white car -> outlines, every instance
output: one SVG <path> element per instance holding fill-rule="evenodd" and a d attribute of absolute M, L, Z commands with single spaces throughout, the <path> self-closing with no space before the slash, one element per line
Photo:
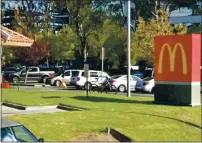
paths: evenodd
<path fill-rule="evenodd" d="M 56 76 L 51 79 L 50 83 L 52 86 L 56 85 L 54 86 L 59 86 L 61 82 L 62 81 L 66 83 L 66 85 L 69 85 L 70 84 L 71 76 L 74 75 L 75 71 L 76 72 L 80 70 L 66 70 L 63 75 L 63 73 L 59 74 L 61 75 Z"/>
<path fill-rule="evenodd" d="M 144 81 L 138 81 L 136 85 L 136 90 L 140 90 L 141 91 L 153 93 L 153 88 L 155 84 L 154 78 L 152 77 L 148 77 L 144 79 L 142 80 Z"/>
<path fill-rule="evenodd" d="M 84 75 L 84 70 L 79 70 L 78 72 L 71 77 L 71 85 L 77 86 L 75 87 L 78 89 L 83 88 L 85 89 L 90 86 L 100 86 L 100 84 L 104 82 L 107 79 L 111 77 L 106 73 L 101 71 L 92 70 L 89 70 L 88 81 L 88 83 L 86 77 Z"/>
<path fill-rule="evenodd" d="M 114 75 L 116 76 L 112 76 L 109 81 L 111 85 L 115 86 L 117 90 L 121 92 L 125 92 L 127 89 L 127 75 Z M 130 76 L 130 80 L 131 88 L 130 86 L 131 91 L 135 91 L 135 89 L 137 81 L 142 81 L 142 79 L 136 76 Z"/>

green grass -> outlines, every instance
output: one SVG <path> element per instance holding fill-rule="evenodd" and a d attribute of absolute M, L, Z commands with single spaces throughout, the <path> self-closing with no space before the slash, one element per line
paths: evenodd
<path fill-rule="evenodd" d="M 56 105 L 60 103 L 87 108 L 90 110 L 70 112 L 63 112 L 51 114 L 18 115 L 6 117 L 7 118 L 20 122 L 30 129 L 37 137 L 44 137 L 46 141 L 67 141 L 74 137 L 75 137 L 82 133 L 102 133 L 106 127 L 111 127 L 117 130 L 131 138 L 135 141 L 201 141 L 201 106 L 197 107 L 174 106 L 162 105 L 156 105 L 152 103 L 153 99 L 152 97 L 136 97 L 136 96 L 129 98 L 124 96 L 120 96 L 112 94 L 106 94 L 90 93 L 87 99 L 84 92 L 49 92 L 21 90 L 11 90 L 2 90 L 2 100 L 4 100 L 31 106 L 44 105 Z"/>

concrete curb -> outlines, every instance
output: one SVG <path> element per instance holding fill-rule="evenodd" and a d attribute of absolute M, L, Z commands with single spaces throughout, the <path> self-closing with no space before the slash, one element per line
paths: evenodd
<path fill-rule="evenodd" d="M 41 85 L 29 84 L 9 84 L 12 86 L 24 86 L 37 87 L 50 87 L 52 85 L 44 85 L 46 84 Z"/>
<path fill-rule="evenodd" d="M 71 111 L 82 111 L 82 110 L 69 107 L 65 106 L 58 105 L 57 108 L 59 109 Z"/>
<path fill-rule="evenodd" d="M 17 104 L 8 102 L 3 102 L 2 105 L 13 108 L 21 110 L 26 110 L 26 107 L 22 105 Z"/>
<path fill-rule="evenodd" d="M 86 110 L 88 109 L 84 108 L 73 106 L 60 103 L 59 104 L 57 107 L 59 109 L 61 109 L 71 111 L 79 111 Z"/>
<path fill-rule="evenodd" d="M 65 106 L 78 109 L 87 110 L 89 110 L 87 108 L 79 107 L 70 105 L 62 104 L 64 103 L 59 103 L 60 106 Z"/>
<path fill-rule="evenodd" d="M 105 128 L 107 129 L 107 133 L 110 134 L 116 139 L 121 142 L 135 142 L 133 140 L 119 132 L 112 128 Z"/>

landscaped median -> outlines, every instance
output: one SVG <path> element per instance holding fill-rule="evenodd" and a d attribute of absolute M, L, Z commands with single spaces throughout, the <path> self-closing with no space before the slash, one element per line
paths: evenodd
<path fill-rule="evenodd" d="M 86 97 L 85 92 L 64 92 L 20 90 L 12 89 L 2 90 L 2 100 L 22 104 L 28 106 L 59 105 L 59 102 L 63 104 L 88 109 L 86 110 L 67 112 L 60 112 L 51 114 L 18 115 L 5 117 L 20 122 L 26 126 L 37 136 L 45 138 L 45 141 L 72 141 L 72 139 L 76 138 L 82 134 L 90 133 L 103 134 L 104 130 L 106 133 L 106 127 L 112 128 L 128 137 L 134 141 L 201 141 L 201 107 L 170 106 L 153 104 L 153 97 L 140 97 L 136 96 L 128 98 L 128 97 L 119 95 L 99 93 L 89 93 L 89 97 Z M 82 140 L 74 140 L 76 141 L 83 141 Z"/>

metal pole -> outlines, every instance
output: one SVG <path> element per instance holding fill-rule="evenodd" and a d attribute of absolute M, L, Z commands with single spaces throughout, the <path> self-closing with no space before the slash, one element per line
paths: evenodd
<path fill-rule="evenodd" d="M 101 81 L 101 85 L 103 82 L 103 78 L 104 64 L 104 50 L 103 46 L 101 52 L 102 56 L 101 54 L 102 64 L 102 68 Z M 103 86 L 101 86 L 101 94 L 103 91 Z"/>
<path fill-rule="evenodd" d="M 127 24 L 127 32 L 128 30 L 127 35 L 128 33 L 127 38 L 127 50 L 128 64 L 128 69 L 127 84 L 127 96 L 130 97 L 131 96 L 130 93 L 131 95 L 130 88 L 130 84 L 131 86 L 130 81 L 130 72 L 131 68 L 130 61 L 130 32 L 131 26 L 130 28 L 131 22 L 131 18 L 130 13 L 131 9 L 130 2 L 132 1 L 128 0 L 128 9 L 127 22 L 128 26 Z"/>

